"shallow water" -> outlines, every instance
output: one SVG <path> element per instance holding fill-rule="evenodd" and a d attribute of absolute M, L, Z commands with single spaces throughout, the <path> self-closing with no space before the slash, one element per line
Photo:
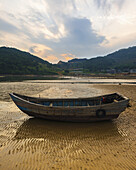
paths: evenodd
<path fill-rule="evenodd" d="M 53 80 L 29 80 L 26 82 L 41 83 L 57 83 L 72 84 L 70 83 L 75 84 L 112 84 L 110 83 L 115 84 L 120 84 L 118 83 L 125 84 L 136 84 L 136 79 L 118 79 L 102 78 L 96 78 L 82 77 L 84 78 L 78 77 L 60 77 L 60 80 L 55 79 Z"/>
<path fill-rule="evenodd" d="M 22 75 L 9 75 L 5 76 L 0 76 L 0 82 L 20 82 L 26 80 L 59 80 L 68 79 L 68 78 L 56 76 L 42 76 L 38 75 L 40 76 L 30 75 L 26 75 L 28 76 Z"/>
<path fill-rule="evenodd" d="M 72 169 L 135 169 L 136 165 L 136 121 L 136 117 L 133 113 L 133 109 L 131 108 L 122 113 L 117 120 L 95 123 L 69 123 L 50 121 L 42 120 L 28 117 L 16 107 L 9 97 L 8 93 L 12 91 L 28 95 L 44 97 L 88 97 L 108 93 L 107 89 L 103 89 L 87 84 L 77 84 L 51 83 L 16 82 L 12 83 L 0 83 L 0 155 L 0 169 Z"/>

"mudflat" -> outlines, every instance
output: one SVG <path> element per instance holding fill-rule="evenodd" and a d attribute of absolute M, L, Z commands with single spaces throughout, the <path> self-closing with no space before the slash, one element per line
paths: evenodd
<path fill-rule="evenodd" d="M 73 169 L 135 169 L 136 165 L 136 98 L 136 85 L 131 85 L 123 84 L 125 85 L 105 84 L 77 84 L 69 83 L 71 84 L 57 83 L 51 83 L 21 82 L 13 82 L 9 83 L 0 83 L 0 169 Z M 32 118 L 29 117 L 20 111 L 11 100 L 8 94 L 10 92 L 16 92 L 22 94 L 33 96 L 48 97 L 89 97 L 108 93 L 117 92 L 122 94 L 130 98 L 130 103 L 131 107 L 127 108 L 124 112 L 122 112 L 118 119 L 112 121 L 89 123 L 69 123 L 50 121 Z"/>

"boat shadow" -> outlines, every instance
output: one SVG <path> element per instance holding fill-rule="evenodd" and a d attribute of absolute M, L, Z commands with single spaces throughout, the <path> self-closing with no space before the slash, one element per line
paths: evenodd
<path fill-rule="evenodd" d="M 121 137 L 120 132 L 119 134 L 118 129 L 116 123 L 112 121 L 107 121 L 92 123 L 69 123 L 63 122 L 49 121 L 35 118 L 31 118 L 27 120 L 18 128 L 18 129 L 15 136 L 14 135 L 14 139 L 20 140 L 29 138 L 30 139 L 40 139 L 57 140 L 57 141 L 62 140 L 87 139 L 85 138 L 99 139 L 114 138 Z"/>

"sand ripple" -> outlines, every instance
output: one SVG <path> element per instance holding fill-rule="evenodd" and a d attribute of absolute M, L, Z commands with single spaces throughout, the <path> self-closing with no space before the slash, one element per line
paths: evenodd
<path fill-rule="evenodd" d="M 1 157 L 1 161 L 9 161 L 9 168 L 6 164 L 6 169 L 22 169 L 22 167 L 25 169 L 54 169 L 52 168 L 59 169 L 71 169 L 97 168 L 105 169 L 107 167 L 111 167 L 115 168 L 118 167 L 118 169 L 136 167 L 135 158 L 136 160 L 135 153 L 132 154 L 132 150 L 127 142 L 127 138 L 121 135 L 118 130 L 116 122 L 107 122 L 86 124 L 82 123 L 70 123 L 54 122 L 37 119 L 29 119 L 20 126 L 17 131 L 15 136 L 2 151 L 3 157 Z M 122 147 L 122 149 L 118 149 L 118 145 Z"/>

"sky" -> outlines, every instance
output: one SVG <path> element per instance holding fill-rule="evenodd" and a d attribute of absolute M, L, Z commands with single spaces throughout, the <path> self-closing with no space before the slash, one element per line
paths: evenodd
<path fill-rule="evenodd" d="M 0 46 L 4 46 L 13 47 L 21 50 L 26 51 L 52 63 L 56 63 L 61 60 L 62 61 L 66 61 L 70 60 L 74 58 L 92 58 L 98 56 L 103 56 L 110 53 L 122 48 L 125 48 L 136 45 L 136 0 L 0 0 Z"/>

